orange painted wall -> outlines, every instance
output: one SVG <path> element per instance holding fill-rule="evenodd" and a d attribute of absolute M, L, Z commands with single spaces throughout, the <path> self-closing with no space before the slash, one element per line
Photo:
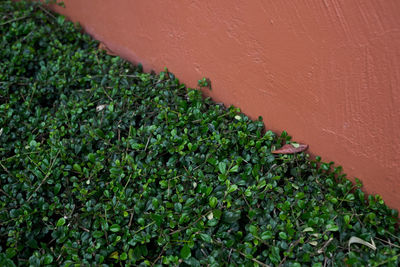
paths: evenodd
<path fill-rule="evenodd" d="M 141 1 L 137 0 L 64 0 L 66 7 L 56 9 L 75 21 L 80 21 L 86 31 L 128 60 L 142 63 L 146 69 L 160 71 L 166 66 L 189 86 L 197 87 L 197 80 L 204 76 L 211 79 L 213 88 L 209 94 L 215 100 L 240 107 L 242 111 L 254 118 L 262 115 L 267 128 L 278 132 L 285 129 L 298 141 L 308 143 L 313 154 L 321 155 L 325 161 L 334 161 L 342 166 L 350 178 L 355 176 L 363 180 L 365 191 L 372 194 L 379 193 L 390 207 L 400 208 L 400 15 L 400 0 L 306 0 L 300 1 L 278 0 L 243 1 L 227 0 L 195 0 L 187 1 L 165 0 Z"/>

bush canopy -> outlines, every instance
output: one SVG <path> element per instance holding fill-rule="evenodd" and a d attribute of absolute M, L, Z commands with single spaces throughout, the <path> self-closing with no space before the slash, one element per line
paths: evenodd
<path fill-rule="evenodd" d="M 0 265 L 63 266 L 175 265 L 208 266 L 399 266 L 400 244 L 397 211 L 388 208 L 379 196 L 365 196 L 358 180 L 353 184 L 332 164 L 310 159 L 305 152 L 291 155 L 275 155 L 270 152 L 291 141 L 285 131 L 281 136 L 265 130 L 262 120 L 252 121 L 235 107 L 226 108 L 202 97 L 201 91 L 187 88 L 168 70 L 158 73 L 144 73 L 141 68 L 97 49 L 98 43 L 83 33 L 79 27 L 34 2 L 0 1 L 0 8 L 0 223 Z"/>

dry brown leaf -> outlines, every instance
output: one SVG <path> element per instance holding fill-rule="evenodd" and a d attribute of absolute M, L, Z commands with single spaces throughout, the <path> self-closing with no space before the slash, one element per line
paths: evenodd
<path fill-rule="evenodd" d="M 113 56 L 117 56 L 117 54 L 115 53 L 104 44 L 105 43 L 100 42 L 100 43 L 98 47 L 99 50 L 103 50 L 106 51 L 107 54 Z"/>
<path fill-rule="evenodd" d="M 352 236 L 349 241 L 348 243 L 349 249 L 350 252 L 350 248 L 351 244 L 355 243 L 364 245 L 372 249 L 372 250 L 376 250 L 376 246 L 372 238 L 371 239 L 371 243 L 365 241 L 357 237 L 353 236 Z"/>
<path fill-rule="evenodd" d="M 292 154 L 302 152 L 307 150 L 308 149 L 308 145 L 306 144 L 286 144 L 279 149 L 273 151 L 270 153 L 277 154 Z"/>
<path fill-rule="evenodd" d="M 108 106 L 105 104 L 102 105 L 98 105 L 96 108 L 96 111 L 99 112 Z"/>

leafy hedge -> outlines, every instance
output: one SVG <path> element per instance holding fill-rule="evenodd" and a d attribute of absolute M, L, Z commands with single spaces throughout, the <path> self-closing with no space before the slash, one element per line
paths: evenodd
<path fill-rule="evenodd" d="M 80 31 L 79 27 L 45 10 L 36 3 L 1 1 L 0 6 L 1 69 L 0 83 L 0 265 L 105 265 L 231 265 L 335 266 L 340 265 L 357 266 L 376 265 L 397 266 L 399 262 L 400 242 L 396 211 L 389 209 L 379 196 L 365 198 L 359 181 L 354 185 L 331 163 L 310 161 L 307 154 L 273 156 L 271 150 L 291 141 L 286 134 L 279 136 L 270 131 L 265 131 L 261 120 L 252 121 L 233 107 L 227 109 L 202 98 L 200 91 L 186 88 L 167 70 L 158 74 L 143 73 L 140 66 L 133 66 L 119 58 L 109 56 L 97 49 L 98 44 Z M 353 236 L 372 244 L 349 243 Z"/>

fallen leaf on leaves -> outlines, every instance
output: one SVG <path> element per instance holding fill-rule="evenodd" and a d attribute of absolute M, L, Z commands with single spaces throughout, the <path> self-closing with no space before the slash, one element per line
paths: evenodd
<path fill-rule="evenodd" d="M 307 150 L 308 149 L 308 145 L 306 144 L 300 144 L 296 143 L 298 144 L 286 144 L 279 149 L 273 151 L 270 153 L 277 154 L 292 154 L 302 152 Z"/>
<path fill-rule="evenodd" d="M 104 109 L 107 105 L 103 104 L 104 105 L 100 105 L 96 107 L 96 111 L 98 112 Z"/>
<path fill-rule="evenodd" d="M 113 56 L 117 56 L 117 54 L 115 53 L 104 44 L 105 43 L 100 43 L 98 47 L 99 50 L 103 50 L 109 55 Z"/>
<path fill-rule="evenodd" d="M 374 242 L 372 238 L 371 239 L 371 243 L 365 241 L 357 237 L 353 236 L 352 236 L 349 241 L 348 243 L 349 249 L 350 252 L 350 245 L 354 243 L 361 244 L 366 246 L 372 249 L 372 250 L 376 250 L 376 247 Z"/>

